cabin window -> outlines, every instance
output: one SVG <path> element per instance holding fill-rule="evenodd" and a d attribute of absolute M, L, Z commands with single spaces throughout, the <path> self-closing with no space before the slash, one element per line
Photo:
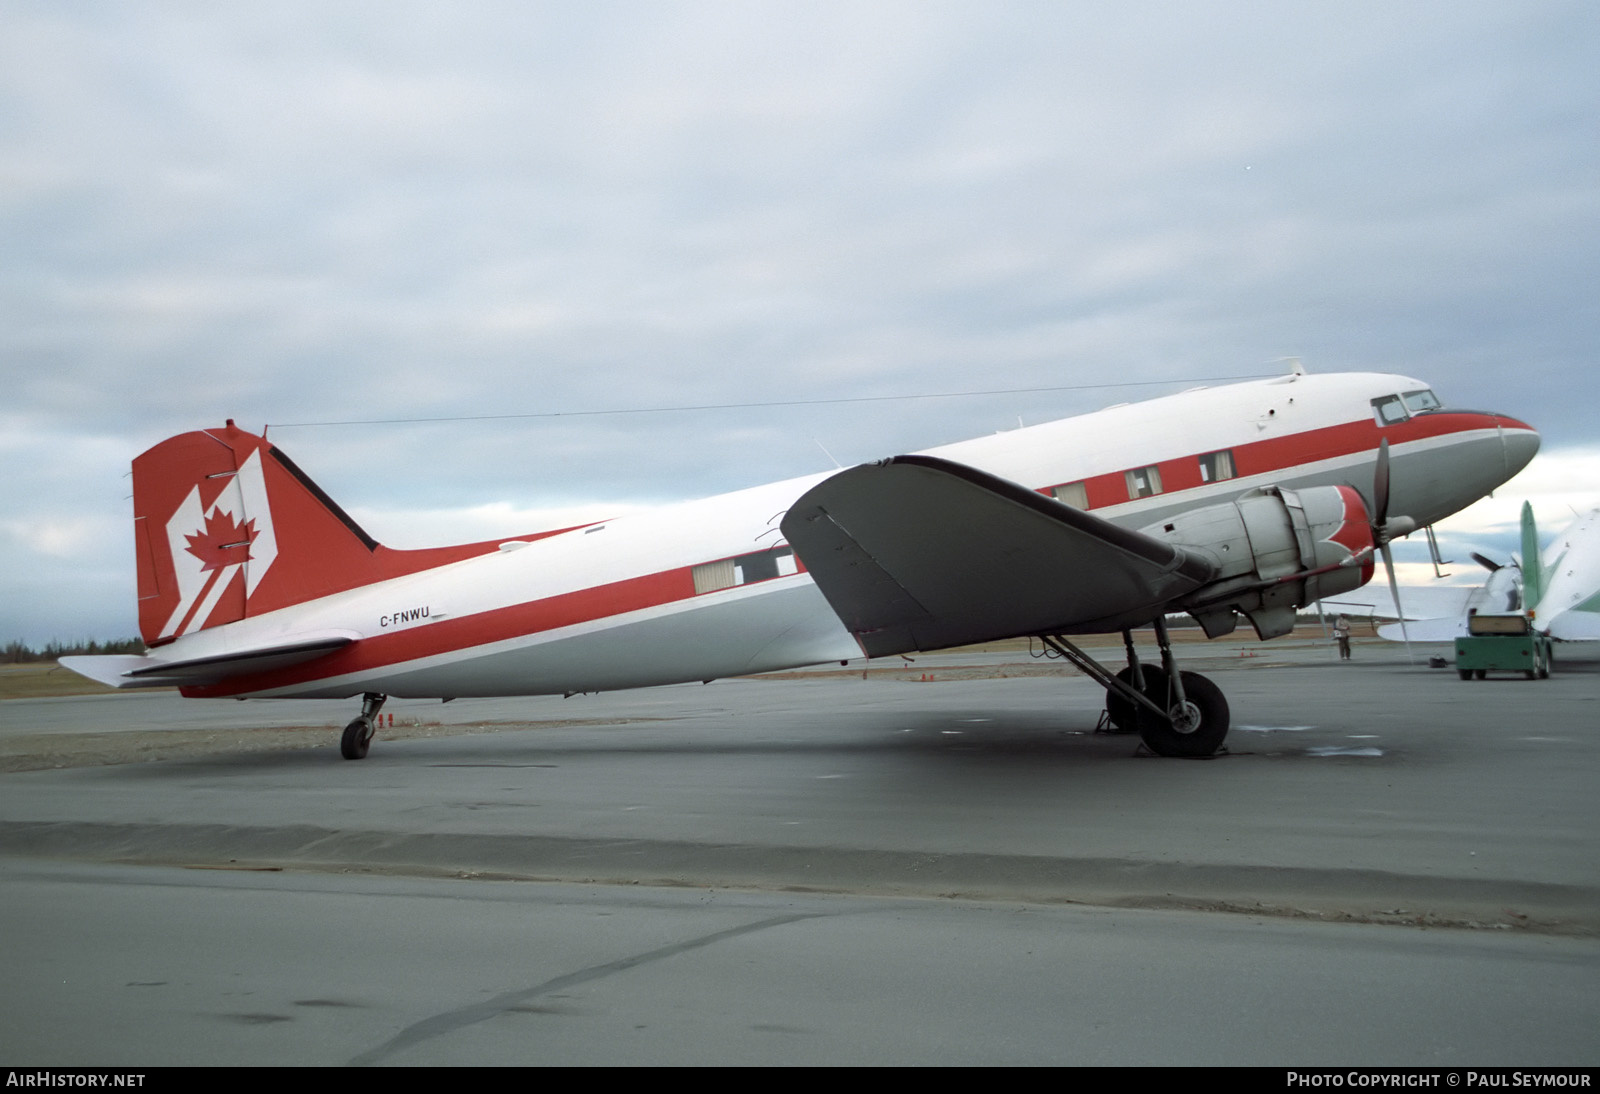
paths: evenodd
<path fill-rule="evenodd" d="M 1126 478 L 1129 499 L 1136 499 L 1155 495 L 1163 492 L 1159 471 L 1156 465 L 1127 471 Z"/>
<path fill-rule="evenodd" d="M 1234 478 L 1236 474 L 1231 449 L 1200 455 L 1199 460 L 1202 483 L 1211 483 Z"/>
<path fill-rule="evenodd" d="M 737 583 L 741 585 L 797 573 L 797 566 L 792 548 L 785 546 L 765 551 L 739 556 L 733 560 L 738 578 Z"/>
<path fill-rule="evenodd" d="M 703 564 L 693 567 L 692 574 L 696 595 L 798 573 L 798 565 L 791 547 L 784 546 L 765 551 L 757 552 Z"/>
<path fill-rule="evenodd" d="M 733 558 L 694 566 L 692 573 L 696 595 L 733 587 L 738 581 Z"/>
<path fill-rule="evenodd" d="M 1375 411 L 1375 419 L 1380 426 L 1399 423 L 1408 419 L 1409 415 L 1399 395 L 1389 395 L 1371 401 Z"/>
<path fill-rule="evenodd" d="M 1405 406 L 1412 415 L 1440 409 L 1442 404 L 1435 394 L 1429 389 L 1405 393 L 1402 398 Z"/>
<path fill-rule="evenodd" d="M 1088 510 L 1088 504 L 1086 484 L 1082 481 L 1059 485 L 1051 488 L 1050 493 L 1055 500 L 1079 510 Z"/>

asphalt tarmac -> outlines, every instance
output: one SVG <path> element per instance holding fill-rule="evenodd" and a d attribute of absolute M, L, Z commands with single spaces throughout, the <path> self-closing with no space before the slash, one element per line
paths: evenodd
<path fill-rule="evenodd" d="M 358 763 L 338 759 L 337 732 L 355 703 L 191 701 L 160 693 L 0 702 L 0 751 L 40 762 L 0 776 L 0 931 L 14 950 L 0 1016 L 0 1059 L 15 1064 L 314 1063 L 1141 1063 L 1592 1065 L 1600 1061 L 1600 804 L 1595 793 L 1600 657 L 1563 647 L 1552 679 L 1463 681 L 1374 642 L 1341 665 L 1323 644 L 1239 644 L 1181 651 L 1227 693 L 1234 720 L 1227 754 L 1204 762 L 1148 757 L 1132 737 L 1095 732 L 1104 695 L 1088 681 L 1014 655 L 922 657 L 890 678 L 840 670 L 584 697 L 389 703 L 396 722 Z"/>

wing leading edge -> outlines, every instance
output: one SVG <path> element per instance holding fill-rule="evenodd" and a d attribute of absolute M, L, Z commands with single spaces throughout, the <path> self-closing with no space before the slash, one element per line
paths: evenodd
<path fill-rule="evenodd" d="M 901 456 L 834 474 L 799 498 L 781 523 L 782 531 L 833 608 L 870 657 L 1040 633 L 1095 633 L 1143 624 L 1161 613 L 1165 605 L 1213 579 L 1218 567 L 1209 559 L 1062 504 L 1018 484 L 956 462 L 925 456 Z"/>

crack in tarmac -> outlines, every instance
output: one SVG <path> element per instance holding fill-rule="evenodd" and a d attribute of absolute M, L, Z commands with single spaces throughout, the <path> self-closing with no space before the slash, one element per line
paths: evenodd
<path fill-rule="evenodd" d="M 370 1066 L 428 1040 L 527 1006 L 530 1001 L 548 993 L 606 977 L 737 937 L 820 916 L 825 913 L 798 913 L 768 918 L 715 932 L 553 978 L 528 988 L 501 994 L 486 1001 L 439 1014 L 412 1024 L 383 1044 L 351 1059 L 350 1066 Z"/>

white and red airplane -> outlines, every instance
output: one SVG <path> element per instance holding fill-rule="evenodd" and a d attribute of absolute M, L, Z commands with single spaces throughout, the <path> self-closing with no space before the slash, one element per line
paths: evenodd
<path fill-rule="evenodd" d="M 850 468 L 524 537 L 421 550 L 389 550 L 372 539 L 273 444 L 233 425 L 170 437 L 133 460 L 140 628 L 149 654 L 62 659 L 73 670 L 118 687 L 177 685 L 185 696 L 364 698 L 362 713 L 344 730 L 342 754 L 363 757 L 386 696 L 443 698 L 589 692 L 702 680 L 1033 635 L 1106 686 L 1111 716 L 1162 755 L 1211 755 L 1228 731 L 1228 704 L 1212 682 L 1175 666 L 1163 621 L 1167 613 L 1190 612 L 1212 638 L 1229 632 L 1243 613 L 1263 639 L 1289 632 L 1296 608 L 1364 584 L 1388 539 L 1449 516 L 1508 480 L 1536 454 L 1539 434 L 1503 414 L 1446 410 L 1425 383 L 1400 375 L 1304 374 L 1191 391 Z M 1123 632 L 1129 666 L 1114 674 L 1082 653 L 1068 635 Z M 1161 665 L 1139 662 L 1130 630 L 1154 625 Z"/>

